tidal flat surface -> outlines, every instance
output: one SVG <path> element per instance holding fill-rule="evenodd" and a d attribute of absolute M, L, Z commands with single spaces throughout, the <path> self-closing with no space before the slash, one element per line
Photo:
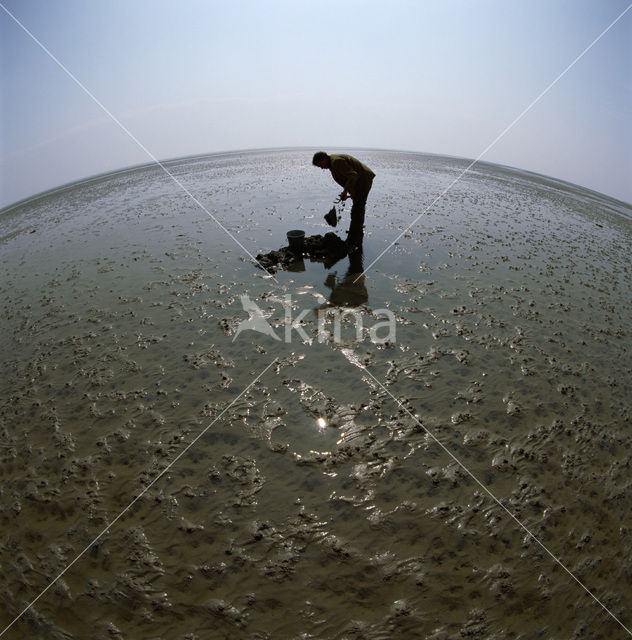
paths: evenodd
<path fill-rule="evenodd" d="M 481 162 L 439 197 L 469 164 L 460 159 L 381 151 L 351 151 L 377 173 L 367 207 L 367 234 L 362 255 L 330 265 L 308 261 L 273 276 L 258 268 L 251 257 L 284 246 L 286 230 L 303 228 L 308 236 L 330 231 L 323 219 L 339 190 L 328 173 L 311 166 L 312 150 L 280 150 L 189 158 L 165 164 L 181 185 L 156 166 L 138 168 L 72 185 L 0 213 L 1 319 L 0 456 L 0 558 L 3 638 L 325 639 L 624 638 L 632 625 L 632 424 L 632 209 L 627 204 L 551 179 Z M 244 321 L 256 316 L 270 327 L 268 335 L 247 328 Z"/>

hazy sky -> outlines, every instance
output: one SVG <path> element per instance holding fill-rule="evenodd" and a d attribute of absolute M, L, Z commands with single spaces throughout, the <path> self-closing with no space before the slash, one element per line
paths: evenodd
<path fill-rule="evenodd" d="M 0 206 L 82 177 L 152 160 L 18 25 L 2 7 L 12 13 L 158 159 L 238 149 L 290 146 L 400 149 L 476 158 L 579 54 L 631 4 L 628 0 L 122 0 L 0 0 Z M 632 202 L 632 7 L 482 159 L 547 174 Z"/>

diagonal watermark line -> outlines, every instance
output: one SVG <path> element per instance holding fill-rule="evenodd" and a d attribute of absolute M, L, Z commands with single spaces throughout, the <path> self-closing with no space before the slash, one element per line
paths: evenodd
<path fill-rule="evenodd" d="M 418 222 L 420 218 L 433 208 L 435 204 L 445 196 L 462 178 L 476 164 L 511 130 L 515 127 L 518 123 L 593 47 L 617 24 L 632 7 L 631 3 L 627 8 L 600 33 L 532 102 L 489 144 L 445 189 L 417 216 L 413 222 L 409 225 L 392 241 L 390 245 L 379 254 L 360 275 L 365 275 L 381 258 L 387 252 Z"/>
<path fill-rule="evenodd" d="M 463 469 L 468 476 L 472 478 L 479 487 L 521 528 L 562 568 L 565 572 L 631 636 L 632 636 L 632 631 L 623 624 L 597 597 L 562 563 L 560 559 L 556 556 L 503 504 L 431 431 L 401 402 L 366 368 L 366 367 L 362 367 L 363 371 L 403 410 L 431 437 L 433 441 L 441 447 L 459 467 Z"/>
<path fill-rule="evenodd" d="M 49 49 L 14 15 L 0 2 L 0 7 L 49 57 L 56 64 L 79 86 L 116 125 L 154 162 L 158 165 L 185 194 L 201 209 L 261 268 L 266 271 L 256 258 L 248 250 L 199 200 L 162 162 L 158 160 L 155 156 L 118 118 L 83 84 Z M 275 275 L 270 276 L 276 281 Z"/>
<path fill-rule="evenodd" d="M 177 462 L 180 458 L 186 454 L 189 450 L 242 396 L 246 394 L 271 367 L 277 362 L 278 358 L 275 358 L 272 362 L 265 367 L 242 391 L 239 395 L 234 398 L 185 448 L 128 504 L 72 561 L 4 628 L 0 633 L 0 637 L 4 635 L 57 581 L 102 537 L 106 534 L 119 519 Z"/>

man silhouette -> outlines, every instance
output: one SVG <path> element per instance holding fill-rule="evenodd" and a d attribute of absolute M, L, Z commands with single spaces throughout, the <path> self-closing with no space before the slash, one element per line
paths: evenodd
<path fill-rule="evenodd" d="M 341 202 L 351 197 L 353 203 L 351 211 L 351 222 L 348 233 L 347 242 L 350 248 L 360 245 L 363 237 L 366 202 L 375 176 L 374 172 L 353 156 L 346 154 L 328 154 L 322 150 L 313 155 L 312 164 L 323 169 L 329 169 L 333 178 L 343 189 L 339 196 Z"/>

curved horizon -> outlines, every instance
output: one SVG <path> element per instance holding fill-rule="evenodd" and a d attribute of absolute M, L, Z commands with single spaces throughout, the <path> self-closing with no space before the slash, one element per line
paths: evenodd
<path fill-rule="evenodd" d="M 266 153 L 322 150 L 379 152 L 416 155 L 458 160 L 472 165 L 463 172 L 464 176 L 478 165 L 487 165 L 554 181 L 556 183 L 595 194 L 627 207 L 632 207 L 632 203 L 622 200 L 611 195 L 559 177 L 523 168 L 482 159 L 478 160 L 457 155 L 404 149 L 399 149 L 360 147 L 316 146 L 295 146 L 267 147 L 258 148 L 225 150 L 215 152 L 197 153 L 140 163 L 81 177 L 38 192 L 9 204 L 0 208 L 0 215 L 22 206 L 59 192 L 113 176 L 146 168 L 157 167 L 165 168 L 167 164 L 177 163 L 198 158 L 209 158 L 213 157 L 257 153 Z"/>

